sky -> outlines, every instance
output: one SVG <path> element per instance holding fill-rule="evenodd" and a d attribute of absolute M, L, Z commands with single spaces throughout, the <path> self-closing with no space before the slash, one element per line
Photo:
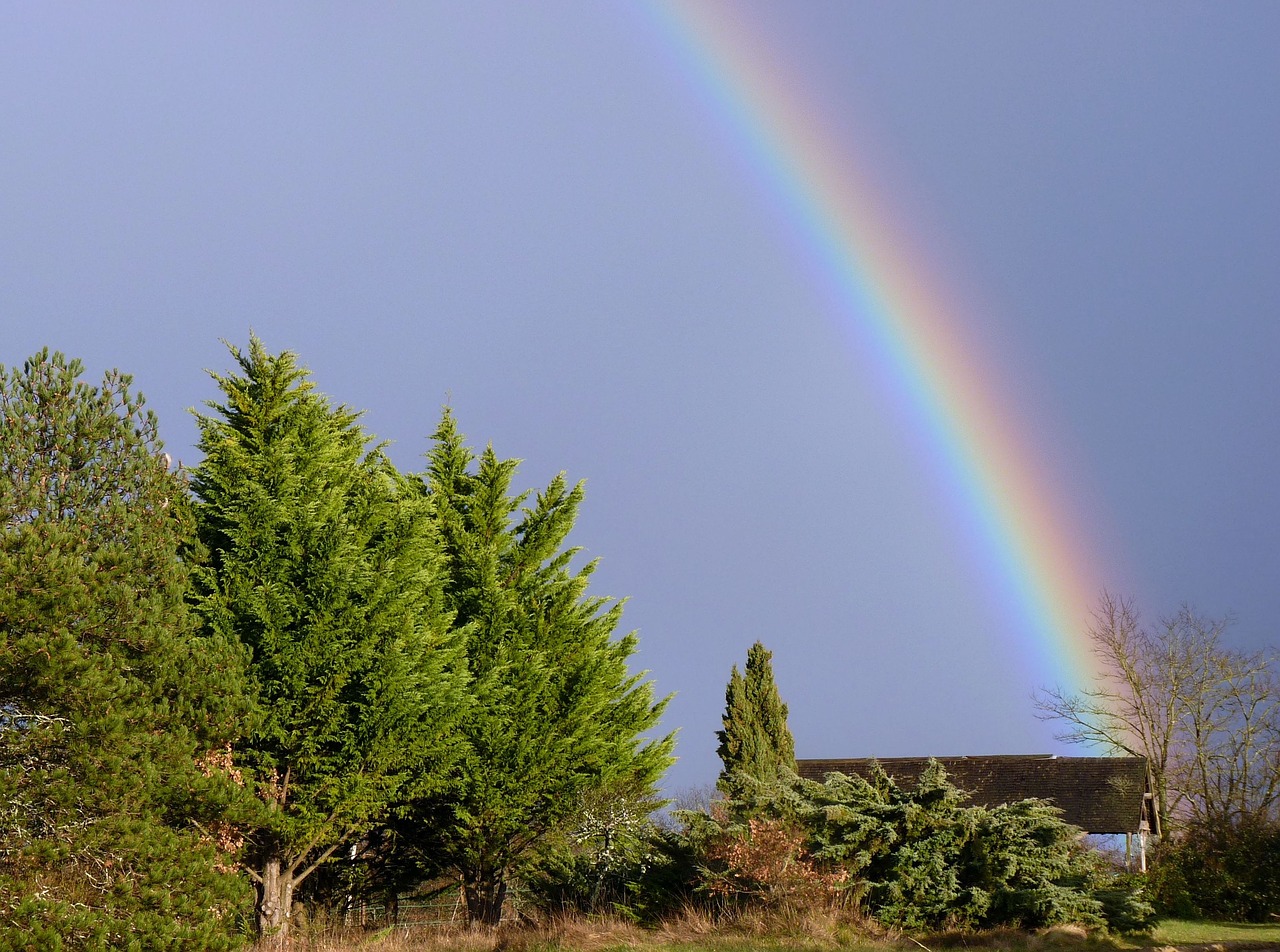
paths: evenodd
<path fill-rule="evenodd" d="M 588 487 L 573 541 L 599 563 L 593 592 L 628 598 L 623 625 L 640 633 L 636 662 L 671 699 L 663 729 L 680 731 L 670 794 L 713 783 L 725 682 L 757 638 L 769 648 L 801 758 L 1070 752 L 1034 714 L 1034 689 L 1080 681 L 1071 661 L 1101 588 L 1131 597 L 1152 622 L 1187 602 L 1210 616 L 1232 614 L 1231 645 L 1250 651 L 1277 645 L 1280 406 L 1280 56 L 1280 6 L 1268 2 L 1128 4 L 1006 0 L 972 2 L 485 0 L 466 3 L 0 4 L 0 364 L 17 364 L 45 345 L 83 359 L 92 378 L 113 366 L 134 374 L 176 459 L 198 463 L 192 410 L 217 395 L 207 372 L 229 369 L 227 348 L 256 332 L 270 349 L 298 352 L 320 390 L 356 409 L 402 469 L 419 470 L 443 404 L 475 444 L 524 461 L 517 484 L 537 488 L 562 469 Z M 886 350 L 914 316 L 917 291 L 935 301 L 915 349 Z M 892 234 L 895 299 L 858 296 L 889 273 L 873 250 Z M 963 341 L 931 379 L 920 355 L 940 339 Z M 1044 599 L 1016 589 L 1025 566 L 1041 570 Z M 1041 536 L 1021 525 L 1039 511 L 1049 516 Z M 960 405 L 972 389 L 985 394 L 982 413 Z M 834 238 L 841 222 L 871 244 Z"/>

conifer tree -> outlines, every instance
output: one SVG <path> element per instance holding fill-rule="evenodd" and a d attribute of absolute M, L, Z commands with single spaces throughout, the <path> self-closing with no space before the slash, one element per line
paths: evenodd
<path fill-rule="evenodd" d="M 339 847 L 381 819 L 393 803 L 434 783 L 449 756 L 453 726 L 465 699 L 460 648 L 442 599 L 443 572 L 432 523 L 420 491 L 401 477 L 378 449 L 366 452 L 367 435 L 352 412 L 317 393 L 292 353 L 270 355 L 255 336 L 247 354 L 231 347 L 239 372 L 215 377 L 225 401 L 198 417 L 205 458 L 194 472 L 197 521 L 210 564 L 200 577 L 199 609 L 210 629 L 242 643 L 248 653 L 254 714 L 234 750 L 251 779 L 262 807 L 248 835 L 249 874 L 258 889 L 258 926 L 263 935 L 287 934 L 295 889 Z"/>
<path fill-rule="evenodd" d="M 416 826 L 405 831 L 404 841 L 461 875 L 471 923 L 493 925 L 499 921 L 509 879 L 519 862 L 548 834 L 574 813 L 584 792 L 622 783 L 649 791 L 671 761 L 672 737 L 645 741 L 640 735 L 656 725 L 665 702 L 655 703 L 651 684 L 628 672 L 627 660 L 637 646 L 634 633 L 613 639 L 621 617 L 622 603 L 586 592 L 595 562 L 576 569 L 570 565 L 578 550 L 564 547 L 583 496 L 582 483 L 570 487 L 561 473 L 526 507 L 527 494 L 513 495 L 510 486 L 519 461 L 498 459 L 490 445 L 476 461 L 446 409 L 435 436 L 425 483 L 449 558 L 448 602 L 464 629 L 474 705 L 462 726 L 464 749 L 447 796 L 417 801 L 413 814 Z"/>
<path fill-rule="evenodd" d="M 130 390 L 130 377 L 112 370 L 98 387 L 81 381 L 82 365 L 45 349 L 17 369 L 0 368 L 0 949 L 223 948 L 235 946 L 234 913 L 247 892 L 211 839 L 237 789 L 207 754 L 221 749 L 239 715 L 239 654 L 217 638 L 201 638 L 186 605 L 189 565 L 181 555 L 191 527 L 184 483 L 162 451 L 155 418 Z"/>
<path fill-rule="evenodd" d="M 761 781 L 776 779 L 780 770 L 795 771 L 794 741 L 787 724 L 788 708 L 781 700 L 773 675 L 770 652 L 758 641 L 749 649 L 744 677 L 734 665 L 726 691 L 726 708 L 722 718 L 723 730 L 716 732 L 720 742 L 717 751 L 723 765 L 717 786 L 728 794 L 735 789 L 734 775 L 740 773 Z"/>

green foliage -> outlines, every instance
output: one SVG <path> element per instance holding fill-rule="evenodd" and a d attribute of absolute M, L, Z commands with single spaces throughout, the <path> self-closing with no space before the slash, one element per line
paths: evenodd
<path fill-rule="evenodd" d="M 476 459 L 465 445 L 448 410 L 435 435 L 425 486 L 449 560 L 447 602 L 466 634 L 466 657 L 475 702 L 461 728 L 464 751 L 454 767 L 454 782 L 445 796 L 418 799 L 403 836 L 407 849 L 435 859 L 461 874 L 472 920 L 493 924 L 500 915 L 508 876 L 522 858 L 570 819 L 586 794 L 599 788 L 620 786 L 648 790 L 669 764 L 672 738 L 642 742 L 640 735 L 656 725 L 663 704 L 654 702 L 651 686 L 626 670 L 637 641 L 633 633 L 614 640 L 622 603 L 586 593 L 595 562 L 575 570 L 570 565 L 578 550 L 564 546 L 583 496 L 582 484 L 570 487 L 561 474 L 526 507 L 527 495 L 510 491 L 517 460 L 500 460 L 489 447 Z"/>
<path fill-rule="evenodd" d="M 638 918 L 636 907 L 644 905 L 639 883 L 655 858 L 654 838 L 658 834 L 650 815 L 664 803 L 655 799 L 649 786 L 626 782 L 585 790 L 574 813 L 564 821 L 556 835 L 548 838 L 532 859 L 531 867 L 521 876 L 525 891 L 539 907 L 552 912 L 574 912 L 586 914 L 614 913 Z"/>
<path fill-rule="evenodd" d="M 1093 856 L 1095 870 L 1089 881 L 1091 894 L 1102 906 L 1102 914 L 1109 930 L 1113 933 L 1125 935 L 1140 934 L 1151 934 L 1159 923 L 1160 917 L 1151 899 L 1152 895 L 1151 884 L 1146 875 L 1137 873 L 1119 872 L 1099 856 Z"/>
<path fill-rule="evenodd" d="M 1177 839 L 1161 845 L 1156 854 L 1151 875 L 1156 905 L 1163 914 L 1184 918 L 1215 919 L 1242 922 L 1268 922 L 1280 906 L 1280 824 L 1253 817 L 1244 817 L 1233 822 L 1219 820 L 1194 824 L 1184 829 Z"/>
<path fill-rule="evenodd" d="M 744 677 L 734 665 L 726 691 L 726 708 L 722 718 L 723 729 L 717 732 L 719 743 L 717 751 L 723 765 L 717 786 L 726 793 L 733 793 L 739 781 L 736 775 L 741 774 L 759 781 L 769 781 L 795 769 L 794 741 L 787 724 L 788 709 L 778 693 L 771 664 L 771 653 L 758 641 L 749 648 Z"/>
<path fill-rule="evenodd" d="M 261 805 L 248 831 L 251 874 L 259 886 L 259 927 L 265 932 L 287 931 L 293 889 L 348 838 L 369 828 L 404 796 L 434 789 L 452 753 L 453 728 L 465 700 L 461 650 L 443 599 L 443 563 L 426 501 L 369 442 L 354 413 L 317 393 L 291 353 L 272 355 L 253 337 L 247 355 L 231 347 L 239 372 L 215 377 L 225 401 L 198 418 L 204 459 L 192 477 L 200 537 L 209 554 L 196 603 L 210 630 L 245 646 L 253 712 L 234 748 Z"/>
<path fill-rule="evenodd" d="M 724 842 L 761 842 L 761 832 L 769 832 L 777 855 L 787 854 L 788 862 L 775 865 L 790 872 L 795 889 L 826 874 L 829 887 L 884 924 L 914 930 L 949 928 L 971 929 L 1005 925 L 1039 927 L 1061 923 L 1108 924 L 1118 930 L 1149 928 L 1152 910 L 1139 900 L 1132 886 L 1107 874 L 1099 862 L 1076 842 L 1076 829 L 1062 822 L 1056 809 L 1041 801 L 1024 801 L 989 809 L 965 804 L 965 795 L 948 782 L 943 767 L 933 762 L 913 789 L 904 789 L 878 768 L 869 779 L 833 774 L 821 785 L 792 776 L 773 783 L 743 782 L 741 793 L 723 804 L 718 815 L 685 814 L 691 840 L 701 845 L 710 887 L 727 876 L 743 882 L 743 862 L 725 851 Z M 787 829 L 804 831 L 804 840 L 786 844 L 775 833 Z"/>
<path fill-rule="evenodd" d="M 643 925 L 656 926 L 675 918 L 704 901 L 705 844 L 696 843 L 686 832 L 651 820 L 636 828 L 608 859 L 602 853 L 600 840 L 584 849 L 567 847 L 561 842 L 533 857 L 530 867 L 521 871 L 522 894 L 547 913 L 575 912 L 587 915 L 612 914 Z"/>
<path fill-rule="evenodd" d="M 18 370 L 0 368 L 0 819 L 0 948 L 230 948 L 237 944 L 233 916 L 245 897 L 240 880 L 218 869 L 232 858 L 219 855 L 213 832 L 236 797 L 236 787 L 205 755 L 222 746 L 239 715 L 240 656 L 223 639 L 200 637 L 186 607 L 190 564 L 180 556 L 191 530 L 183 480 L 171 471 L 157 435 L 155 418 L 129 389 L 130 378 L 113 370 L 97 388 L 81 381 L 81 364 L 44 350 Z"/>

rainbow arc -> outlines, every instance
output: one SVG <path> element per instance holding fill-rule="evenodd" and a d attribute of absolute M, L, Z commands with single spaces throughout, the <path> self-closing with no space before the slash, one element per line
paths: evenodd
<path fill-rule="evenodd" d="M 653 0 L 652 10 L 693 78 L 786 214 L 829 289 L 838 324 L 876 364 L 906 418 L 910 420 L 958 516 L 971 533 L 983 573 L 1018 634 L 1024 659 L 1038 676 L 1074 690 L 1090 685 L 1096 669 L 1084 632 L 1089 613 L 1103 587 L 1090 568 L 1096 563 L 1077 531 L 1070 507 L 1041 469 L 1010 398 L 965 335 L 962 317 L 924 256 L 913 248 L 898 228 L 893 207 L 860 170 L 858 157 L 829 134 L 816 110 L 798 94 L 767 43 L 752 34 L 742 9 L 710 1 Z"/>

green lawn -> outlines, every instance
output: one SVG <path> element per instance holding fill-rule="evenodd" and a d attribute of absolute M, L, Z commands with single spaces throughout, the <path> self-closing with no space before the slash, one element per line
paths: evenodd
<path fill-rule="evenodd" d="M 1155 932 L 1152 945 L 1195 945 L 1229 941 L 1234 942 L 1244 941 L 1262 943 L 1273 943 L 1280 947 L 1280 918 L 1273 924 L 1262 924 L 1215 922 L 1205 922 L 1169 919 L 1163 920 Z"/>

